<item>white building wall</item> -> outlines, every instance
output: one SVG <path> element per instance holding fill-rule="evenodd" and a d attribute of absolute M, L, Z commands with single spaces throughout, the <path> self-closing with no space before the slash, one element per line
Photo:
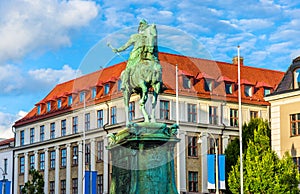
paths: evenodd
<path fill-rule="evenodd" d="M 11 191 L 12 191 L 13 173 L 14 172 L 13 165 L 14 156 L 13 158 L 13 152 L 10 148 L 10 150 L 4 151 L 0 151 L 0 167 L 2 170 L 0 170 L 0 180 L 4 179 L 2 169 L 3 170 L 5 169 L 4 164 L 4 160 L 7 159 L 7 174 L 5 175 L 5 179 L 8 179 L 6 180 L 11 181 L 10 190 Z"/>
<path fill-rule="evenodd" d="M 41 125 L 44 125 L 45 131 L 45 141 L 52 142 L 46 146 L 42 143 L 38 143 L 32 147 L 22 149 L 22 147 L 16 149 L 16 154 L 19 155 L 27 152 L 40 151 L 58 146 L 64 146 L 68 144 L 73 144 L 81 141 L 83 137 L 81 134 L 84 127 L 84 114 L 88 112 L 90 113 L 90 121 L 91 133 L 86 131 L 86 139 L 93 139 L 103 137 L 107 146 L 106 135 L 102 128 L 97 129 L 97 110 L 103 109 L 104 118 L 103 123 L 106 124 L 108 118 L 110 118 L 112 105 L 117 107 L 117 123 L 125 122 L 123 97 L 109 102 L 107 105 L 104 103 L 90 106 L 83 109 L 70 112 L 70 114 L 60 116 L 29 125 L 16 129 L 17 133 L 16 139 L 18 148 L 20 140 L 19 131 L 21 130 L 25 130 L 25 144 L 28 145 L 30 137 L 30 128 L 35 126 L 36 130 L 35 136 L 39 136 L 39 129 Z M 224 139 L 221 135 L 221 129 L 223 130 L 223 123 L 229 128 L 230 108 L 238 108 L 237 104 L 220 102 L 187 97 L 179 96 L 179 104 L 180 120 L 183 124 L 190 126 L 186 128 L 182 128 L 181 138 L 185 137 L 189 131 L 199 133 L 205 130 L 209 130 L 223 138 L 223 152 L 231 136 L 235 136 L 239 133 L 231 128 L 230 132 L 224 131 Z M 61 120 L 66 119 L 67 127 L 67 133 L 72 135 L 72 120 L 74 116 L 78 116 L 78 129 L 79 135 L 72 138 L 67 138 L 60 141 L 50 140 L 50 123 L 55 122 L 56 124 L 56 138 L 61 136 Z M 159 113 L 160 105 L 159 100 L 168 100 L 170 103 L 170 122 L 175 122 L 176 116 L 176 111 L 175 96 L 159 96 L 156 108 L 156 116 L 159 120 Z M 187 104 L 189 103 L 197 104 L 197 119 L 198 123 L 187 123 Z M 218 116 L 219 120 L 217 126 L 212 126 L 208 125 L 209 121 L 209 106 L 218 106 Z M 245 115 L 246 122 L 250 116 L 249 110 L 254 110 L 261 111 L 262 113 L 267 111 L 267 106 L 259 106 L 243 105 L 243 116 Z M 135 100 L 135 107 L 136 119 L 143 117 L 139 108 L 139 96 L 133 96 L 131 100 Z M 104 175 L 104 192 L 107 192 L 109 187 L 109 182 L 105 173 Z M 82 191 L 82 182 L 78 180 L 78 187 L 79 191 Z M 104 161 L 104 173 L 108 172 L 107 163 Z M 82 173 L 83 169 L 78 168 L 79 178 L 82 177 Z M 108 160 L 108 152 L 104 150 L 104 158 Z M 181 177 L 181 185 L 186 185 L 183 184 L 187 177 Z M 223 106 L 223 119 L 221 122 L 221 106 Z M 72 153 L 70 153 L 68 162 L 72 163 Z M 204 128 L 197 127 L 193 127 L 192 124 L 204 126 Z M 67 182 L 69 188 L 72 181 L 70 178 Z M 182 166 L 186 166 L 185 161 L 182 158 Z M 82 150 L 79 154 L 79 158 L 82 157 Z M 45 191 L 49 191 L 49 187 L 45 187 Z M 15 169 L 18 169 L 18 163 L 16 163 Z M 151 106 L 150 99 L 147 106 Z M 83 160 L 79 160 L 79 164 L 82 164 Z M 107 115 L 107 110 L 109 107 L 109 115 Z M 113 130 L 116 131 L 120 129 L 120 127 Z M 45 158 L 50 157 L 45 154 Z M 96 163 L 95 158 L 92 163 Z M 260 114 L 263 116 L 268 114 Z M 49 163 L 45 161 L 45 165 Z M 208 126 L 214 129 L 207 128 Z M 95 132 L 92 130 L 98 130 Z M 48 177 L 48 171 L 46 174 Z M 181 174 L 185 174 L 182 171 Z M 68 166 L 73 166 L 69 164 Z M 95 165 L 93 164 L 93 169 Z"/>

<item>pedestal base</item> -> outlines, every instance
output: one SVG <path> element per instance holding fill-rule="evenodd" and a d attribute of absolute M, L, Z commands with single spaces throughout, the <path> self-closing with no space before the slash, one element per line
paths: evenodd
<path fill-rule="evenodd" d="M 135 124 L 121 131 L 115 135 L 110 135 L 110 144 L 108 148 L 111 152 L 112 164 L 112 175 L 110 191 L 111 194 L 120 194 L 129 193 L 133 194 L 137 193 L 142 194 L 178 194 L 175 183 L 174 166 L 174 148 L 179 139 L 175 137 L 177 130 L 176 124 L 169 128 L 165 124 L 159 123 L 141 123 L 139 124 Z"/>

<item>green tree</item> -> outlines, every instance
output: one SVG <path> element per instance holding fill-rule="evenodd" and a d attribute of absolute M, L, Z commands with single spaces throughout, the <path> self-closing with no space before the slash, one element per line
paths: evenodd
<path fill-rule="evenodd" d="M 43 177 L 37 170 L 33 169 L 32 168 L 29 172 L 29 175 L 31 175 L 32 179 L 27 181 L 22 189 L 22 193 L 27 194 L 40 194 L 44 193 L 44 181 Z"/>
<path fill-rule="evenodd" d="M 259 125 L 257 129 L 254 130 L 253 140 L 249 140 L 247 149 L 244 158 L 243 172 L 244 180 L 244 192 L 249 194 L 256 193 L 299 193 L 298 185 L 300 182 L 299 172 L 298 171 L 290 156 L 286 153 L 282 159 L 279 159 L 276 153 L 271 150 L 270 141 L 268 130 L 265 129 L 266 125 Z M 238 162 L 232 169 L 229 174 L 228 181 L 229 186 L 232 193 L 240 193 L 240 163 Z"/>
<path fill-rule="evenodd" d="M 271 131 L 269 127 L 268 122 L 263 120 L 264 119 L 257 118 L 255 119 L 251 119 L 249 123 L 247 124 L 245 123 L 242 128 L 243 150 L 244 154 L 247 149 L 249 140 L 253 140 L 254 138 L 254 132 L 260 125 L 260 127 L 269 138 L 271 137 Z M 238 159 L 240 155 L 239 144 L 239 138 L 236 138 L 230 142 L 225 151 L 226 159 L 226 164 L 225 168 L 226 174 L 226 193 L 233 193 L 229 190 L 228 181 L 228 177 L 229 173 L 233 167 L 234 166 L 236 165 L 239 160 Z"/>

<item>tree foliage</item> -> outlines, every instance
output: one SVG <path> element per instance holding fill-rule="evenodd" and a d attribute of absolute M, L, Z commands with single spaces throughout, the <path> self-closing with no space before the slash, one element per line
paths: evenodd
<path fill-rule="evenodd" d="M 27 181 L 22 189 L 22 193 L 27 194 L 39 194 L 44 193 L 44 181 L 43 177 L 37 170 L 33 169 L 32 168 L 29 172 L 29 175 L 31 175 L 32 179 Z"/>
<path fill-rule="evenodd" d="M 279 159 L 276 153 L 271 150 L 269 134 L 268 130 L 266 125 L 259 124 L 257 129 L 255 129 L 253 135 L 253 139 L 250 138 L 247 147 L 244 157 L 243 173 L 244 181 L 244 192 L 249 194 L 256 193 L 299 193 L 298 186 L 300 180 L 299 173 L 291 157 L 286 153 L 282 159 Z M 240 193 L 240 164 L 241 163 L 237 162 L 232 169 L 229 174 L 228 181 L 229 186 L 232 193 Z"/>
<path fill-rule="evenodd" d="M 258 118 L 256 119 L 252 119 L 248 124 L 244 124 L 242 128 L 243 152 L 244 153 L 246 152 L 248 145 L 249 140 L 253 140 L 254 138 L 254 132 L 260 125 L 260 127 L 269 138 L 271 137 L 271 131 L 269 127 L 268 122 L 261 120 L 263 119 Z M 227 187 L 226 193 L 231 193 L 229 189 L 228 182 L 228 177 L 229 173 L 233 167 L 237 164 L 239 156 L 240 156 L 239 143 L 239 138 L 236 138 L 230 142 L 225 151 L 226 159 L 226 167 L 225 165 L 226 173 L 226 189 Z"/>

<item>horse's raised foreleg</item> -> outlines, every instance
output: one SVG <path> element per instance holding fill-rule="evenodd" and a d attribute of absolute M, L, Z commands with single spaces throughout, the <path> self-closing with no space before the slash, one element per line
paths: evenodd
<path fill-rule="evenodd" d="M 148 90 L 147 86 L 143 83 L 144 84 L 140 84 L 142 90 L 140 102 L 140 109 L 144 117 L 144 122 L 149 122 L 149 116 L 145 108 L 145 105 L 148 98 Z"/>
<path fill-rule="evenodd" d="M 157 83 L 152 86 L 153 88 L 153 93 L 152 106 L 151 121 L 152 122 L 156 122 L 155 111 L 155 107 L 156 109 L 158 95 L 160 91 L 161 87 L 161 83 L 159 82 Z"/>

